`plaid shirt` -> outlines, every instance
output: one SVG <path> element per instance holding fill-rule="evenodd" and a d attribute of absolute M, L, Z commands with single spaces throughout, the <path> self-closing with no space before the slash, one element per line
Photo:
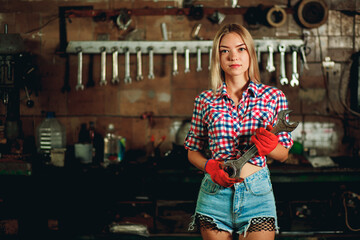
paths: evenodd
<path fill-rule="evenodd" d="M 251 81 L 248 87 L 243 93 L 242 97 L 237 108 L 232 100 L 228 95 L 225 82 L 215 94 L 210 90 L 203 91 L 195 100 L 193 113 L 190 130 L 185 140 L 185 148 L 194 151 L 201 151 L 205 149 L 207 144 L 214 160 L 227 160 L 239 158 L 251 145 L 250 138 L 255 134 L 255 130 L 260 127 L 265 127 L 270 124 L 274 126 L 277 120 L 277 113 L 282 110 L 288 109 L 287 99 L 282 91 L 276 88 L 262 84 L 257 84 Z M 289 133 L 282 132 L 278 135 L 279 143 L 288 148 L 292 147 L 293 141 Z M 263 167 L 266 165 L 266 157 L 257 155 L 248 162 Z"/>

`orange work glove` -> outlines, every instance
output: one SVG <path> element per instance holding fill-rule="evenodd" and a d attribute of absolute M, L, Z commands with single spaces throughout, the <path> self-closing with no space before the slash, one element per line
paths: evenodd
<path fill-rule="evenodd" d="M 242 179 L 230 178 L 226 172 L 222 169 L 222 167 L 221 163 L 213 159 L 209 159 L 206 164 L 205 167 L 205 171 L 209 174 L 210 174 L 212 181 L 226 188 L 228 187 L 232 187 L 235 183 L 241 182 L 244 180 Z"/>
<path fill-rule="evenodd" d="M 256 130 L 256 134 L 251 137 L 251 141 L 255 144 L 258 151 L 259 155 L 263 156 L 267 155 L 276 148 L 276 147 L 278 143 L 278 137 L 274 134 L 270 132 L 272 130 L 272 126 L 268 125 L 266 129 L 261 127 L 257 129 Z"/>

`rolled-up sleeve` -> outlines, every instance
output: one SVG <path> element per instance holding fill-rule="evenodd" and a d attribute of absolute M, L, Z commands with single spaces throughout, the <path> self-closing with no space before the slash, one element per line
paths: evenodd
<path fill-rule="evenodd" d="M 191 123 L 191 127 L 189 131 L 185 140 L 184 145 L 187 150 L 198 151 L 199 151 L 203 150 L 208 137 L 207 134 L 207 125 L 205 124 L 204 117 L 204 108 L 203 103 L 200 96 L 199 96 L 195 99 L 193 113 Z"/>

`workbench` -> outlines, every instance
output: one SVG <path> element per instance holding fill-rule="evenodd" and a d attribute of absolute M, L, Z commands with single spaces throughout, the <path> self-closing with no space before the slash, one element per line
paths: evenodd
<path fill-rule="evenodd" d="M 93 236 L 86 239 L 111 239 L 115 236 L 107 232 L 107 226 L 113 221 L 131 221 L 148 226 L 151 239 L 200 239 L 197 231 L 188 232 L 187 227 L 194 209 L 198 191 L 203 174 L 189 165 L 185 165 L 181 168 L 162 168 L 152 162 L 138 163 L 133 162 L 104 168 L 97 166 L 83 165 L 60 168 L 51 166 L 42 166 L 33 170 L 32 175 L 0 175 L 0 220 L 13 219 L 18 220 L 18 232 L 16 236 L 7 236 L 0 232 L 0 237 L 10 237 L 15 240 L 18 235 L 23 239 L 44 236 L 63 236 L 79 239 L 85 236 Z M 360 173 L 360 168 L 338 168 L 315 169 L 310 166 L 269 165 L 274 192 L 276 198 L 280 229 L 279 239 L 319 236 L 331 238 L 341 237 L 348 239 L 359 239 L 360 235 L 350 231 L 345 226 L 340 194 L 345 191 L 351 191 L 359 193 Z M 49 220 L 56 222 L 57 226 L 49 228 Z M 125 239 L 141 239 L 134 236 Z"/>

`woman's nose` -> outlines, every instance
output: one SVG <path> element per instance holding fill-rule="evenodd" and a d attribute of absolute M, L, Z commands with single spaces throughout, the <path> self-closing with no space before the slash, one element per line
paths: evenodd
<path fill-rule="evenodd" d="M 238 56 L 238 54 L 236 52 L 232 51 L 231 50 L 229 56 L 230 60 L 237 60 Z"/>

